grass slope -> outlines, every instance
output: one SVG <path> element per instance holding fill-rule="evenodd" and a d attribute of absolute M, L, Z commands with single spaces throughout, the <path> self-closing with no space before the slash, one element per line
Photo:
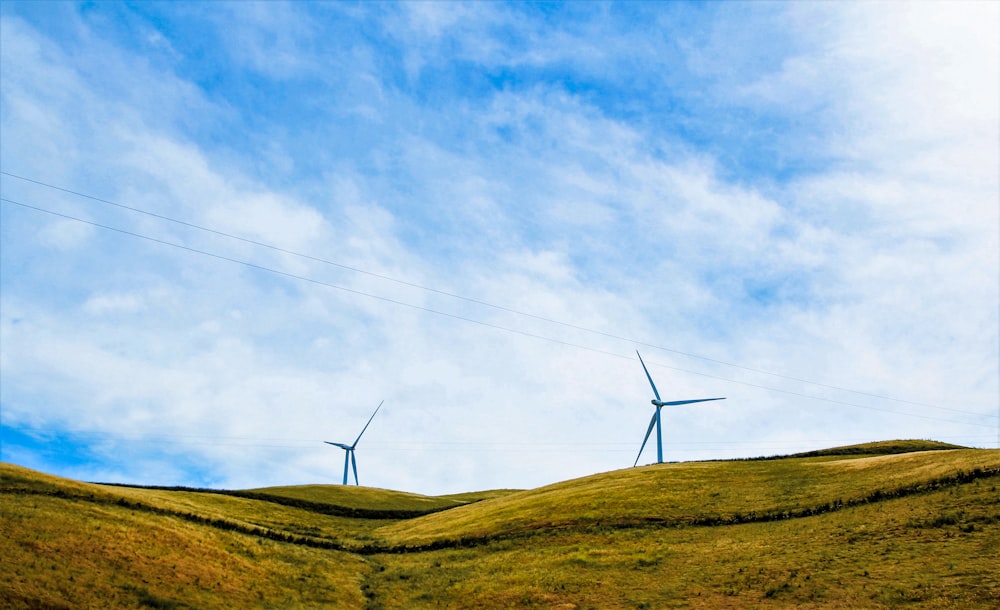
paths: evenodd
<path fill-rule="evenodd" d="M 172 608 L 258 607 L 419 608 L 423 607 L 708 608 L 779 607 L 996 607 L 1000 601 L 1000 491 L 1000 451 L 958 449 L 925 441 L 891 441 L 778 459 L 665 464 L 605 473 L 527 491 L 504 490 L 435 497 L 364 488 L 336 486 L 281 487 L 233 492 L 136 488 L 80 483 L 0 463 L 0 608 L 135 607 Z"/>
<path fill-rule="evenodd" d="M 446 549 L 384 558 L 371 595 L 381 608 L 488 607 L 607 608 L 823 608 L 996 608 L 1000 599 L 1000 512 L 995 481 L 976 483 L 805 518 L 729 526 L 659 528 L 560 530 L 529 539 L 493 541 L 479 547 Z"/>
<path fill-rule="evenodd" d="M 862 453 L 824 455 L 817 457 L 759 461 L 695 462 L 655 465 L 601 474 L 565 482 L 382 527 L 376 533 L 397 545 L 427 545 L 449 541 L 488 539 L 554 529 L 592 526 L 617 527 L 722 523 L 827 510 L 832 506 L 861 502 L 876 492 L 890 494 L 907 493 L 912 487 L 951 476 L 970 467 L 970 457 L 984 455 L 976 450 L 930 451 L 883 455 L 881 447 L 873 447 L 877 455 Z M 978 467 L 1000 467 L 999 459 Z"/>
<path fill-rule="evenodd" d="M 252 536 L 207 520 L 212 515 L 223 515 L 233 523 L 254 521 L 256 512 L 248 507 L 206 506 L 204 523 L 185 517 L 190 501 L 182 496 L 161 502 L 161 492 L 150 492 L 138 498 L 131 491 L 66 481 L 5 464 L 0 467 L 0 523 L 3 531 L 0 542 L 0 608 L 138 608 L 327 607 L 363 607 L 364 599 L 359 588 L 369 568 L 365 560 L 351 554 L 282 543 L 259 536 Z"/>

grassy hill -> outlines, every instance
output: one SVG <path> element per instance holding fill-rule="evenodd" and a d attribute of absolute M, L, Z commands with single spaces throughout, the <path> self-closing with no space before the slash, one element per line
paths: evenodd
<path fill-rule="evenodd" d="M 777 459 L 662 464 L 600 474 L 531 490 L 503 490 L 435 497 L 345 486 L 303 486 L 234 491 L 141 488 L 79 483 L 0 463 L 0 608 L 146 607 L 150 608 L 313 607 L 360 608 L 503 607 L 587 608 L 907 607 L 997 607 L 1000 602 L 1000 451 L 964 449 L 927 441 L 894 441 L 833 449 Z"/>

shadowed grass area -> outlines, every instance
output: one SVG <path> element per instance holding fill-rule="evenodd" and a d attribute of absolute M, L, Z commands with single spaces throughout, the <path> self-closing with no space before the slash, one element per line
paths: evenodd
<path fill-rule="evenodd" d="M 371 608 L 496 607 L 635 608 L 855 607 L 990 608 L 1000 597 L 996 565 L 1000 565 L 1000 451 L 956 449 L 925 441 L 890 441 L 777 459 L 662 464 L 595 475 L 533 490 L 499 490 L 435 497 L 359 487 L 309 486 L 233 491 L 140 488 L 80 483 L 0 463 L 0 607 L 269 608 L 304 607 Z"/>
<path fill-rule="evenodd" d="M 960 449 L 967 448 L 958 445 L 928 440 L 894 440 L 890 441 L 880 441 L 862 444 L 837 447 L 795 454 L 787 457 L 811 457 L 845 455 L 884 455 L 925 451 Z"/>

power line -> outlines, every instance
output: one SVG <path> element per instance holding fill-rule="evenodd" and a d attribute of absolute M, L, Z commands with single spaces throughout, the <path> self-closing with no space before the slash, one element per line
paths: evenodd
<path fill-rule="evenodd" d="M 878 399 L 960 413 L 968 412 L 927 403 L 871 393 L 738 364 L 650 343 L 646 341 L 606 332 L 562 321 L 446 291 L 303 253 L 156 213 L 8 172 L 0 170 L 0 174 L 37 185 L 158 219 L 218 236 L 338 268 L 470 303 L 591 334 L 711 363 L 786 380 Z"/>
<path fill-rule="evenodd" d="M 16 427 L 6 425 L 3 427 L 45 438 L 66 437 L 122 442 L 152 443 L 174 445 L 201 445 L 276 448 L 312 448 L 323 443 L 320 439 L 177 434 L 114 433 L 96 431 L 66 430 L 54 435 L 51 428 L 41 428 L 32 426 Z M 545 441 L 427 441 L 409 440 L 388 442 L 375 440 L 365 444 L 371 450 L 400 450 L 404 451 L 433 450 L 451 451 L 465 449 L 495 448 L 499 449 L 513 447 L 521 448 L 542 447 L 559 448 L 586 447 L 601 447 L 607 450 L 634 452 L 635 441 L 610 441 L 599 439 L 561 442 Z M 841 444 L 853 444 L 871 442 L 870 436 L 852 438 L 732 441 L 728 440 L 696 441 L 672 440 L 671 445 L 675 447 L 691 447 L 685 451 L 694 451 L 699 448 L 713 446 L 754 448 L 827 444 L 831 447 Z M 937 441 L 980 439 L 992 438 L 992 435 L 936 436 Z"/>
<path fill-rule="evenodd" d="M 115 227 L 79 218 L 44 208 L 0 197 L 0 201 L 111 231 L 205 256 L 293 279 L 381 301 L 387 303 L 470 323 L 497 330 L 621 359 L 633 361 L 631 356 L 583 345 L 446 312 L 351 288 L 268 267 Z M 650 365 L 717 380 L 808 399 L 846 406 L 924 419 L 964 425 L 992 427 L 992 424 L 983 424 L 964 421 L 959 421 L 864 405 L 806 394 L 723 377 L 658 363 L 650 361 Z M 923 406 L 979 417 L 993 416 L 930 405 Z"/>

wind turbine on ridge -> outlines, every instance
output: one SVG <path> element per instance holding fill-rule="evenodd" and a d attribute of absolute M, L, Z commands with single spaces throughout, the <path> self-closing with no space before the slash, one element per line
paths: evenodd
<path fill-rule="evenodd" d="M 655 425 L 657 436 L 657 463 L 663 463 L 662 450 L 662 437 L 661 416 L 660 411 L 663 406 L 675 406 L 703 402 L 719 400 L 723 400 L 726 398 L 713 398 L 671 401 L 666 402 L 662 401 L 656 387 L 648 370 L 638 351 L 636 351 L 653 391 L 655 398 L 651 402 L 656 408 L 651 420 L 638 455 L 633 466 L 637 465 L 638 460 Z"/>
<path fill-rule="evenodd" d="M 357 471 L 355 453 L 355 449 L 360 439 L 384 402 L 384 400 L 382 400 L 356 439 L 353 444 L 349 445 L 327 441 L 324 441 L 324 443 L 339 447 L 345 450 L 345 463 L 344 470 L 343 485 L 348 485 L 348 469 L 349 463 L 353 468 L 356 487 L 359 485 Z"/>

